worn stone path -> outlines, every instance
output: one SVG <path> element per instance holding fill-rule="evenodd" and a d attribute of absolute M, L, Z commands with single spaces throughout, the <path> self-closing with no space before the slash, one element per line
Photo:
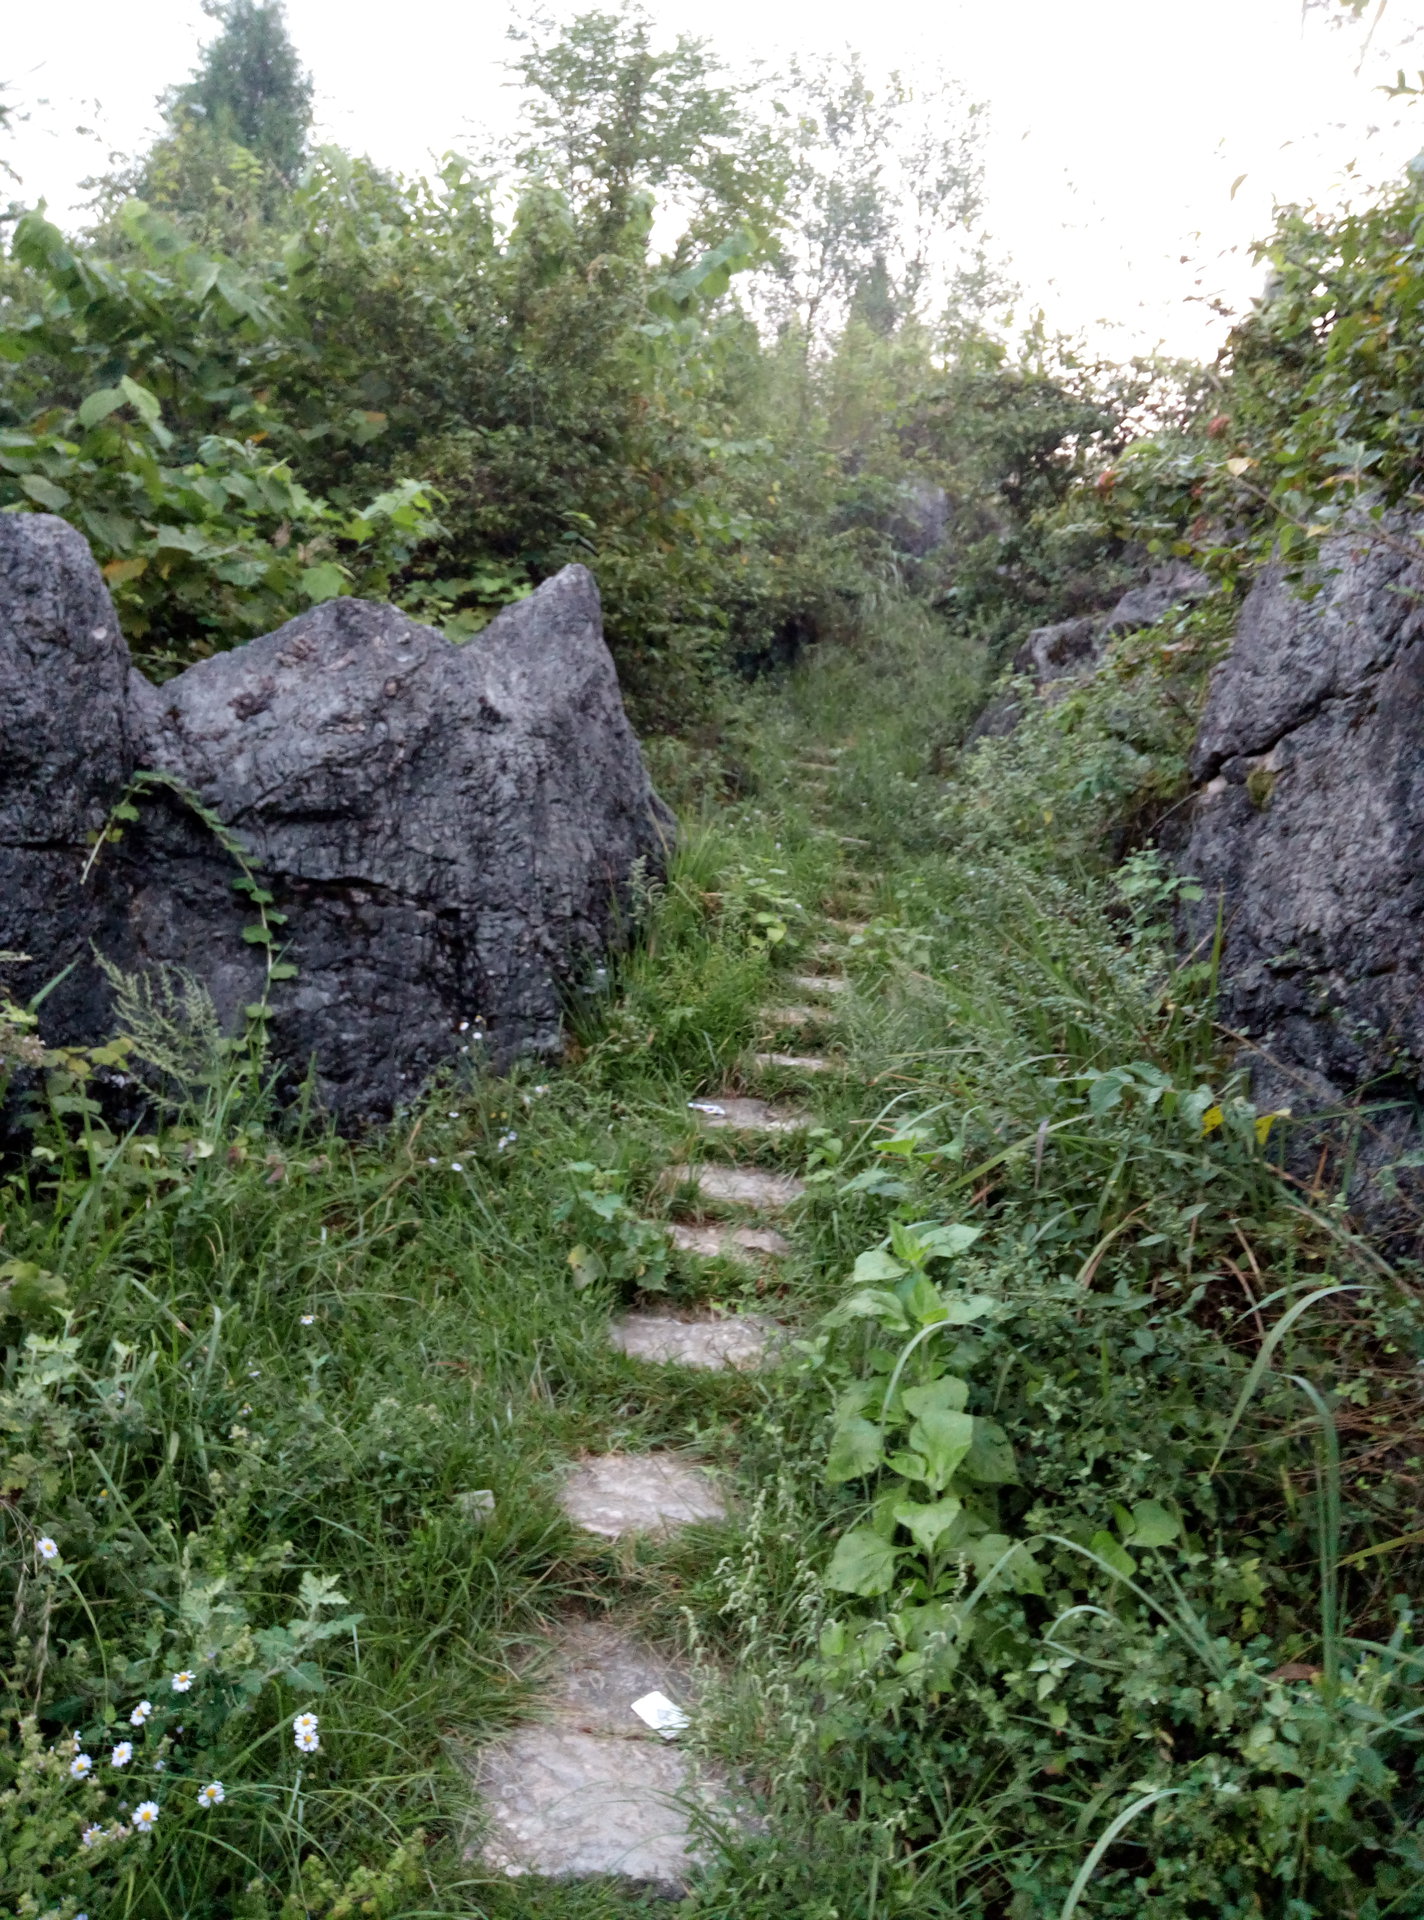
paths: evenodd
<path fill-rule="evenodd" d="M 486 1865 L 510 1877 L 532 1873 L 558 1879 L 615 1874 L 671 1898 L 684 1892 L 689 1873 L 708 1849 L 703 1823 L 733 1824 L 738 1818 L 727 1781 L 645 1723 L 633 1706 L 656 1694 L 684 1712 L 695 1707 L 698 1692 L 691 1675 L 610 1622 L 571 1618 L 554 1630 L 542 1651 L 551 1679 L 537 1707 L 541 1720 L 515 1729 L 484 1750 L 475 1768 L 475 1781 L 488 1825 L 480 1853 Z"/>
<path fill-rule="evenodd" d="M 710 1369 L 748 1369 L 758 1367 L 766 1357 L 777 1332 L 775 1323 L 762 1315 L 743 1315 L 721 1318 L 704 1315 L 679 1317 L 669 1312 L 633 1312 L 614 1322 L 609 1334 L 614 1346 L 632 1358 Z"/>
<path fill-rule="evenodd" d="M 770 1102 L 757 1098 L 720 1093 L 688 1103 L 704 1128 L 714 1131 L 723 1130 L 769 1134 L 786 1134 L 803 1130 L 812 1123 L 807 1115 L 777 1110 Z"/>
<path fill-rule="evenodd" d="M 670 1167 L 663 1178 L 667 1186 L 694 1185 L 702 1198 L 755 1211 L 778 1213 L 786 1210 L 806 1193 L 805 1183 L 795 1175 L 771 1172 L 758 1168 L 740 1168 L 708 1163 L 696 1166 L 684 1164 Z"/>
<path fill-rule="evenodd" d="M 479 1855 L 496 1872 L 564 1878 L 615 1875 L 672 1898 L 683 1893 L 719 1822 L 728 1833 L 748 1826 L 727 1778 L 690 1757 L 676 1742 L 698 1697 L 692 1676 L 611 1620 L 568 1619 L 551 1632 L 541 1651 L 548 1678 L 533 1720 L 489 1745 L 474 1768 L 487 1827 Z M 715 1479 L 695 1460 L 665 1452 L 592 1456 L 570 1464 L 559 1491 L 562 1509 L 575 1528 L 607 1541 L 654 1535 L 727 1517 Z M 710 1162 L 667 1166 L 659 1183 L 665 1192 L 694 1188 L 697 1205 L 757 1217 L 760 1221 L 673 1219 L 666 1228 L 678 1253 L 764 1265 L 792 1253 L 792 1243 L 766 1219 L 786 1215 L 808 1191 L 793 1173 L 756 1166 Z M 658 1306 L 626 1311 L 609 1325 L 610 1344 L 636 1361 L 706 1370 L 751 1369 L 772 1360 L 786 1330 L 762 1314 L 726 1315 Z M 714 1137 L 792 1138 L 815 1122 L 806 1112 L 739 1091 L 714 1093 L 687 1103 L 697 1127 Z M 834 1028 L 837 999 L 850 985 L 840 971 L 793 975 L 789 983 L 808 1003 L 765 1009 L 763 1035 Z M 841 1070 L 841 1062 L 817 1054 L 763 1050 L 750 1056 L 753 1069 L 808 1078 Z M 843 939 L 814 949 L 821 965 L 840 967 L 846 934 L 865 930 L 865 921 L 826 921 Z"/>
<path fill-rule="evenodd" d="M 675 1221 L 668 1229 L 676 1250 L 705 1258 L 722 1257 L 754 1264 L 760 1259 L 784 1257 L 792 1251 L 791 1243 L 775 1229 L 738 1226 L 727 1223 L 696 1224 Z"/>
<path fill-rule="evenodd" d="M 707 1471 L 670 1453 L 596 1455 L 574 1465 L 564 1483 L 559 1501 L 569 1519 L 580 1529 L 613 1540 L 629 1533 L 661 1533 L 689 1523 L 724 1519 L 725 1505 Z"/>

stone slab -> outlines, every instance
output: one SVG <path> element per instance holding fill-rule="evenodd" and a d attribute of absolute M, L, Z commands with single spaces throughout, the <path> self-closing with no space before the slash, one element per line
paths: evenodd
<path fill-rule="evenodd" d="M 777 1330 L 774 1323 L 762 1316 L 746 1315 L 722 1318 L 702 1317 L 680 1318 L 668 1313 L 629 1313 L 613 1323 L 609 1333 L 613 1344 L 628 1356 L 653 1362 L 716 1370 L 752 1370 L 763 1362 Z"/>
<path fill-rule="evenodd" d="M 480 1854 L 487 1866 L 510 1877 L 532 1874 L 558 1879 L 614 1875 L 642 1884 L 670 1898 L 684 1893 L 690 1872 L 707 1856 L 707 1836 L 689 1815 L 699 1806 L 712 1821 L 731 1825 L 737 1818 L 725 1779 L 641 1723 L 632 1703 L 655 1691 L 687 1710 L 695 1706 L 698 1691 L 689 1673 L 607 1621 L 572 1619 L 555 1630 L 544 1650 L 551 1669 L 539 1708 L 543 1722 L 515 1729 L 484 1751 L 474 1771 L 489 1828 Z"/>
<path fill-rule="evenodd" d="M 780 1111 L 767 1101 L 752 1097 L 718 1094 L 689 1103 L 689 1108 L 703 1127 L 713 1131 L 724 1130 L 770 1134 L 785 1134 L 803 1129 L 811 1123 L 806 1116 Z"/>
<path fill-rule="evenodd" d="M 690 1523 L 723 1520 L 726 1508 L 706 1471 L 672 1454 L 610 1454 L 586 1459 L 572 1467 L 561 1492 L 561 1504 L 567 1517 L 582 1530 L 610 1539 L 638 1533 L 664 1533 Z"/>
<path fill-rule="evenodd" d="M 829 1072 L 835 1070 L 835 1062 L 820 1056 L 802 1055 L 774 1051 L 770 1052 L 759 1052 L 754 1055 L 754 1062 L 757 1067 L 765 1069 L 774 1068 L 787 1071 L 812 1074 Z"/>
<path fill-rule="evenodd" d="M 818 974 L 793 975 L 790 982 L 797 990 L 812 996 L 833 996 L 847 990 L 848 982 L 844 977 Z"/>
<path fill-rule="evenodd" d="M 760 1211 L 775 1212 L 784 1210 L 806 1193 L 805 1183 L 795 1176 L 770 1172 L 755 1168 L 737 1168 L 706 1164 L 696 1167 L 684 1165 L 670 1168 L 666 1176 L 670 1184 L 694 1183 L 705 1199 Z"/>
<path fill-rule="evenodd" d="M 763 1009 L 760 1020 L 767 1029 L 778 1029 L 787 1028 L 798 1029 L 823 1022 L 828 1018 L 827 1009 L 805 1006 L 789 1006 Z"/>
<path fill-rule="evenodd" d="M 668 1230 L 674 1245 L 678 1251 L 708 1258 L 719 1257 L 754 1261 L 759 1257 L 784 1257 L 793 1251 L 791 1243 L 775 1229 L 736 1227 L 723 1223 L 694 1224 L 688 1223 L 673 1223 Z"/>

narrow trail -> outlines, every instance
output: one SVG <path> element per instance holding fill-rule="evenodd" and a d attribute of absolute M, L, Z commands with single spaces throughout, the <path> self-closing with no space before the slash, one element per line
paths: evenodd
<path fill-rule="evenodd" d="M 697 1706 L 700 1682 L 691 1667 L 668 1659 L 639 1635 L 616 1579 L 604 1578 L 602 1620 L 571 1614 L 549 1632 L 538 1659 L 539 1691 L 528 1719 L 482 1751 L 472 1767 L 485 1827 L 474 1852 L 486 1867 L 505 1875 L 576 1879 L 611 1876 L 669 1897 L 678 1894 L 715 1847 L 716 1830 L 753 1831 L 760 1825 L 741 1784 L 678 1745 Z M 658 1188 L 670 1198 L 669 1218 L 659 1223 L 684 1261 L 730 1260 L 759 1271 L 774 1284 L 777 1265 L 794 1253 L 798 1206 L 809 1189 L 792 1167 L 804 1160 L 805 1134 L 817 1125 L 815 1086 L 847 1071 L 837 1035 L 853 986 L 846 968 L 863 921 L 838 919 L 824 902 L 804 945 L 817 971 L 778 976 L 796 1001 L 762 1008 L 758 1041 L 724 1088 L 705 1094 L 685 1087 L 685 1105 L 698 1124 L 701 1150 L 687 1161 L 666 1164 Z M 567 1462 L 559 1503 L 573 1526 L 605 1542 L 669 1535 L 691 1524 L 728 1517 L 719 1480 L 692 1455 L 669 1450 L 602 1454 Z M 649 1368 L 716 1372 L 774 1366 L 794 1328 L 767 1313 L 644 1304 L 612 1320 L 608 1336 L 618 1351 Z M 799 761 L 801 796 L 814 817 L 825 812 L 831 763 Z M 840 906 L 872 883 L 846 868 L 829 905 Z M 783 1051 L 794 1040 L 817 1051 Z M 766 1166 L 767 1155 L 792 1166 Z"/>

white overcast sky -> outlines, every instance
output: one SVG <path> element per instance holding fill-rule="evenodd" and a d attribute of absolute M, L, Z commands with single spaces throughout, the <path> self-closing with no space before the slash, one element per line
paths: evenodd
<path fill-rule="evenodd" d="M 1363 61 L 1364 27 L 1332 30 L 1295 0 L 916 0 L 879 8 L 854 0 L 649 0 L 664 29 L 706 35 L 732 64 L 858 47 L 873 73 L 898 66 L 908 77 L 941 64 L 990 107 L 988 222 L 995 246 L 1051 322 L 1117 348 L 1210 354 L 1223 331 L 1201 295 L 1243 306 L 1260 280 L 1247 251 L 1279 200 L 1335 200 L 1356 181 L 1387 178 L 1424 145 L 1424 104 L 1386 99 L 1380 83 L 1424 66 L 1424 0 L 1389 0 Z M 407 171 L 462 143 L 481 147 L 509 118 L 505 0 L 287 0 L 292 34 L 317 83 L 318 133 Z M 196 0 L 69 0 L 45 9 L 5 0 L 0 73 L 26 118 L 0 152 L 22 176 L 21 198 L 44 199 L 61 222 L 82 202 L 78 181 L 152 136 L 158 90 L 188 73 L 201 40 L 214 30 Z"/>

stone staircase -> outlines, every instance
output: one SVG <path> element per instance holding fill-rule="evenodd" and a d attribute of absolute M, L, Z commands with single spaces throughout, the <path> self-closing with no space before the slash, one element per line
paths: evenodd
<path fill-rule="evenodd" d="M 473 1766 L 486 1832 L 476 1850 L 486 1866 L 509 1876 L 534 1874 L 561 1879 L 613 1874 L 671 1898 L 681 1893 L 717 1831 L 744 1832 L 756 1824 L 728 1777 L 679 1745 L 699 1702 L 696 1677 L 620 1622 L 616 1590 L 603 1619 L 567 1618 L 549 1633 L 540 1658 L 541 1688 L 531 1720 L 489 1745 Z M 673 1206 L 667 1229 L 676 1251 L 692 1260 L 717 1258 L 763 1268 L 792 1254 L 795 1211 L 808 1189 L 800 1176 L 735 1156 L 738 1142 L 792 1143 L 816 1118 L 783 1095 L 771 1098 L 731 1089 L 688 1101 L 688 1112 L 710 1147 L 735 1155 L 667 1165 L 659 1184 Z M 609 1453 L 572 1462 L 561 1485 L 560 1502 L 571 1525 L 592 1538 L 613 1542 L 726 1520 L 725 1496 L 710 1468 L 677 1452 Z M 786 1330 L 767 1315 L 641 1306 L 610 1323 L 609 1341 L 633 1362 L 649 1366 L 744 1371 L 774 1363 Z M 826 920 L 827 940 L 815 950 L 822 971 L 789 977 L 800 1003 L 765 1010 L 763 1032 L 832 1034 L 850 984 L 839 966 L 848 940 L 863 924 Z M 844 1070 L 831 1054 L 768 1051 L 753 1053 L 749 1072 L 764 1079 L 811 1082 Z"/>

